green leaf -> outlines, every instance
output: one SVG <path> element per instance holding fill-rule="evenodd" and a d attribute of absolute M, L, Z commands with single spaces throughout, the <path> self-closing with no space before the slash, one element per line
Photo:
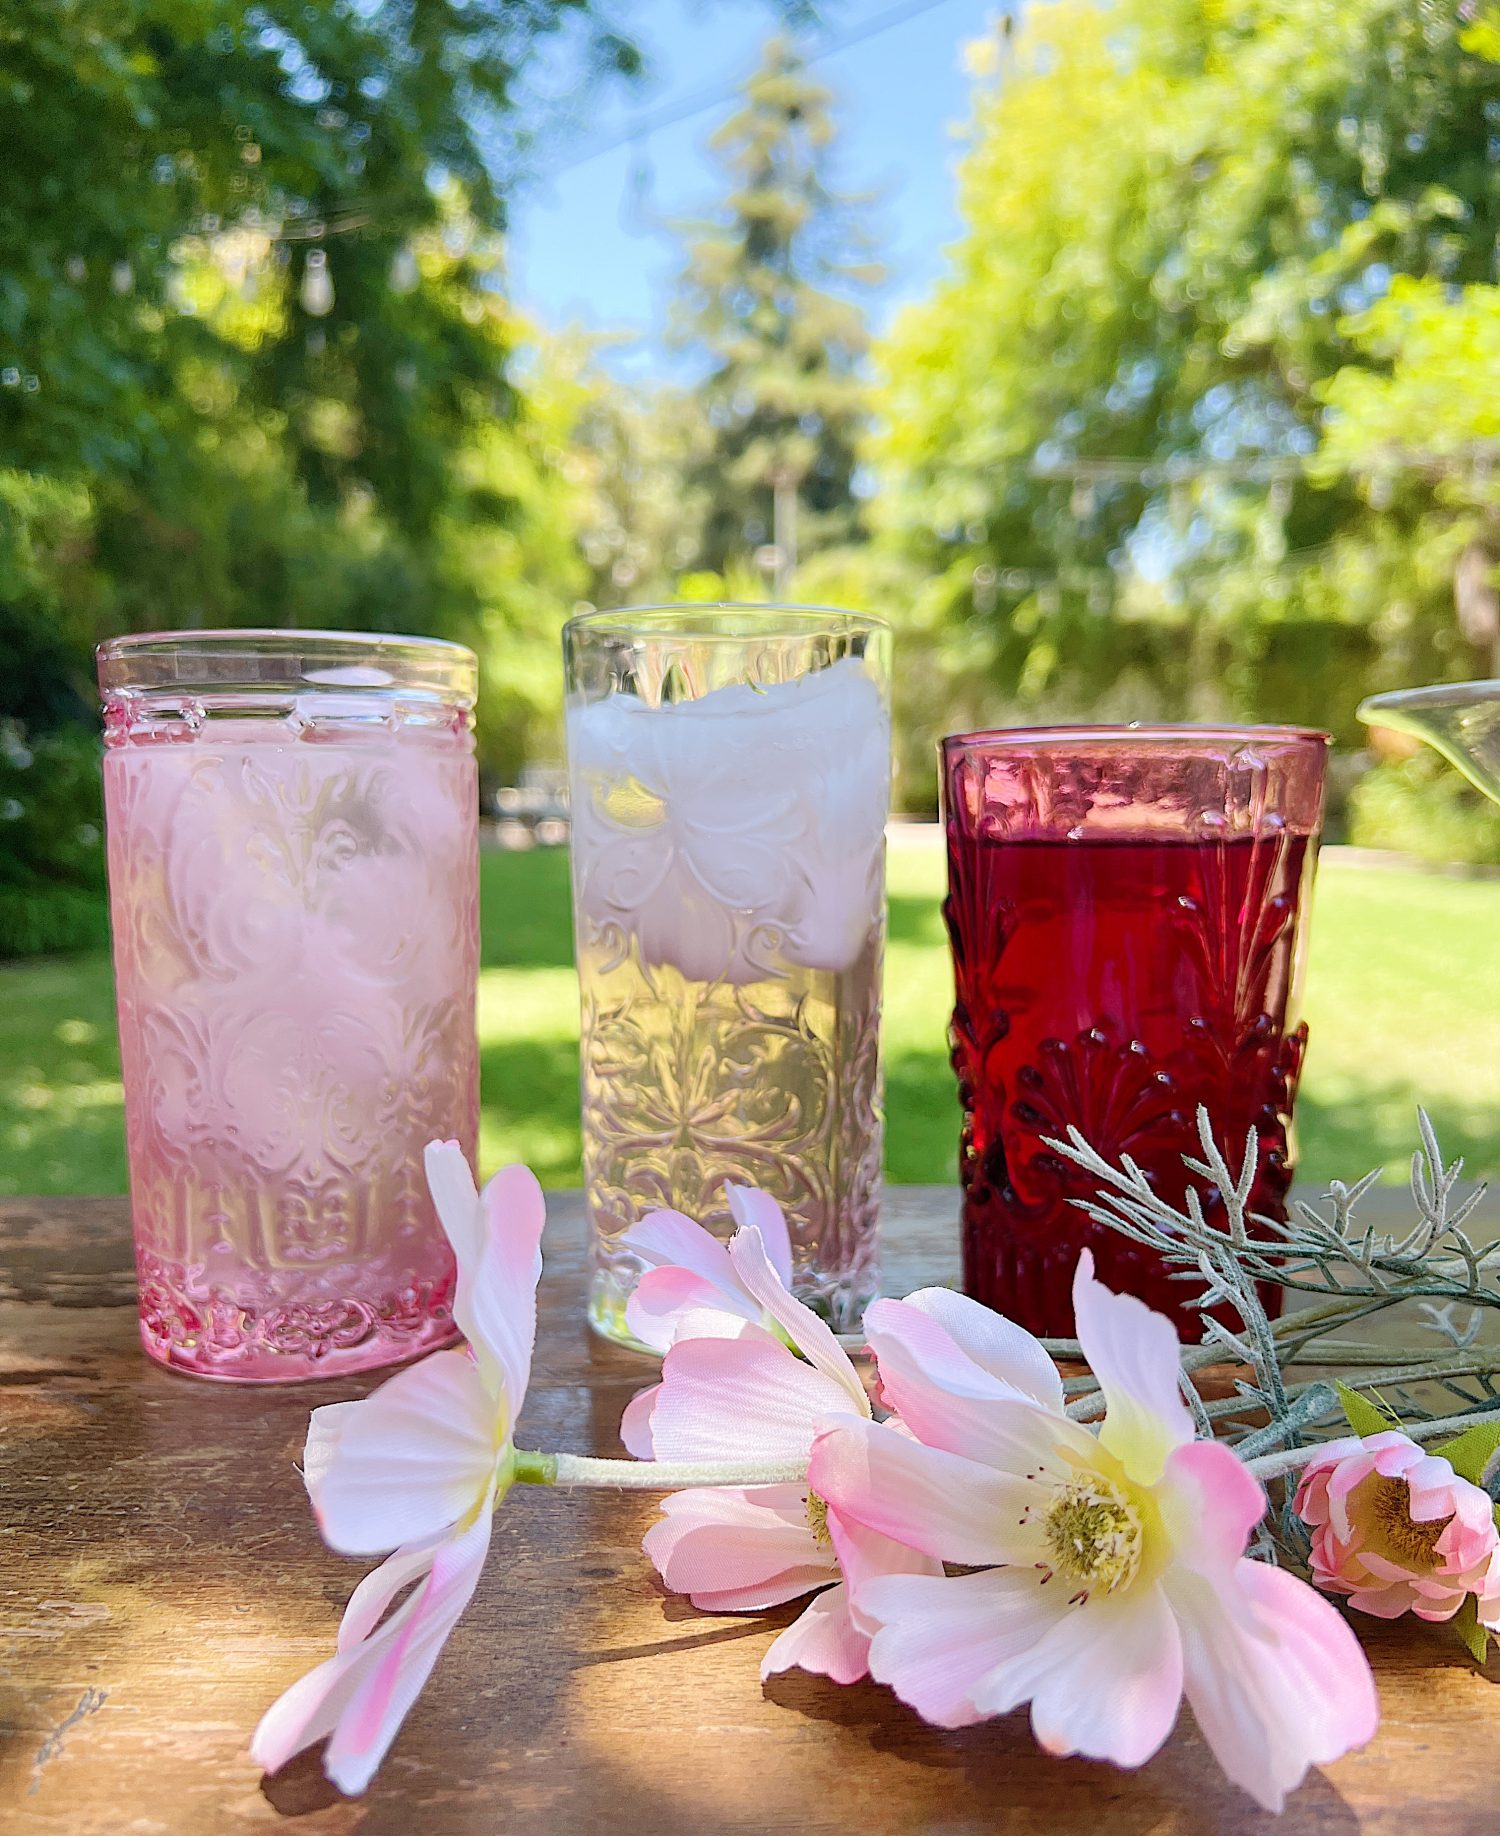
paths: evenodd
<path fill-rule="evenodd" d="M 1457 1475 L 1481 1486 L 1484 1469 L 1500 1447 L 1500 1423 L 1482 1423 L 1473 1427 L 1449 1442 L 1431 1447 L 1431 1451 L 1447 1459 Z"/>
<path fill-rule="evenodd" d="M 1342 1381 L 1335 1380 L 1335 1388 L 1351 1428 L 1358 1436 L 1365 1437 L 1399 1428 L 1401 1424 L 1385 1407 L 1345 1385 Z"/>
<path fill-rule="evenodd" d="M 1450 1622 L 1456 1631 L 1462 1644 L 1477 1664 L 1483 1665 L 1487 1663 L 1489 1654 L 1490 1632 L 1478 1623 L 1476 1597 L 1470 1594 Z"/>

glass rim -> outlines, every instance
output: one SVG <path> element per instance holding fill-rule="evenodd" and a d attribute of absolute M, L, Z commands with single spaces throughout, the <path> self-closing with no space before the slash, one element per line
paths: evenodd
<path fill-rule="evenodd" d="M 341 693 L 390 692 L 446 697 L 471 704 L 477 692 L 478 658 L 471 648 L 451 640 L 407 634 L 278 627 L 234 627 L 128 633 L 103 641 L 95 651 L 100 688 L 105 694 L 131 692 L 166 694 L 332 688 Z M 369 672 L 358 680 L 360 664 Z"/>
<path fill-rule="evenodd" d="M 1293 725 L 1259 724 L 1130 723 L 1094 724 L 1083 723 L 975 730 L 943 736 L 938 744 L 945 756 L 963 750 L 1016 751 L 1072 745 L 1156 744 L 1185 753 L 1208 752 L 1229 745 L 1321 746 L 1326 750 L 1332 743 L 1332 735 L 1324 729 Z"/>
<path fill-rule="evenodd" d="M 96 647 L 96 655 L 102 660 L 129 655 L 151 655 L 221 648 L 230 650 L 327 648 L 394 651 L 406 648 L 427 656 L 444 651 L 465 659 L 478 659 L 470 648 L 453 640 L 425 636 L 318 628 L 258 627 L 210 627 L 122 634 L 105 640 Z"/>
<path fill-rule="evenodd" d="M 1386 715 L 1476 704 L 1481 705 L 1500 700 L 1500 678 L 1480 678 L 1467 681 L 1413 686 L 1401 689 L 1382 691 L 1365 697 L 1356 708 L 1356 716 L 1366 725 L 1384 725 Z"/>
<path fill-rule="evenodd" d="M 781 602 L 718 601 L 669 602 L 590 611 L 573 615 L 562 627 L 565 641 L 579 635 L 605 634 L 628 638 L 671 636 L 706 642 L 741 642 L 760 636 L 798 637 L 889 634 L 891 622 L 876 615 L 830 606 Z M 736 621 L 743 623 L 740 629 L 729 628 Z"/>

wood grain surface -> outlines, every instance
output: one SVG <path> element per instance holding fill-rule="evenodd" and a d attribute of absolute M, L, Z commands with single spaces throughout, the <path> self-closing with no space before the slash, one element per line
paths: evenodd
<path fill-rule="evenodd" d="M 371 1383 L 244 1390 L 176 1377 L 149 1366 L 138 1348 L 126 1205 L 120 1199 L 0 1201 L 0 1828 L 9 1836 L 218 1836 L 285 1827 L 288 1836 L 571 1836 L 572 1832 L 689 1836 L 712 1831 L 1096 1836 L 1280 1830 L 1288 1836 L 1500 1831 L 1500 1691 L 1434 1630 L 1361 1621 L 1381 1690 L 1385 1722 L 1372 1746 L 1308 1780 L 1278 1824 L 1224 1782 L 1187 1715 L 1166 1750 L 1137 1774 L 1038 1754 L 1023 1716 L 952 1734 L 926 1728 L 877 1685 L 841 1688 L 800 1673 L 760 1686 L 758 1658 L 796 1608 L 757 1617 L 704 1616 L 662 1594 L 638 1546 L 654 1510 L 649 1498 L 520 1489 L 503 1505 L 481 1588 L 368 1796 L 339 1799 L 310 1754 L 268 1779 L 247 1758 L 255 1720 L 281 1689 L 330 1652 L 339 1612 L 366 1565 L 346 1562 L 321 1547 L 295 1467 L 310 1405 L 359 1393 Z M 652 1367 L 594 1339 L 583 1324 L 583 1222 L 577 1194 L 552 1197 L 535 1378 L 519 1440 L 576 1452 L 616 1452 L 619 1411 Z M 953 1276 L 956 1196 L 945 1189 L 904 1190 L 887 1198 L 885 1284 L 893 1291 Z"/>

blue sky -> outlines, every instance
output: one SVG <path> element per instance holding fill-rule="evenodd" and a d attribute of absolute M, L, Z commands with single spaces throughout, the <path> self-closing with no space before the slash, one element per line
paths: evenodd
<path fill-rule="evenodd" d="M 626 16 L 650 63 L 646 80 L 596 99 L 570 146 L 553 144 L 554 166 L 512 202 L 509 263 L 517 302 L 551 328 L 580 323 L 594 331 L 628 334 L 610 362 L 621 374 L 666 374 L 673 361 L 660 342 L 678 251 L 669 223 L 711 205 L 719 186 L 705 141 L 734 104 L 728 96 L 677 124 L 654 127 L 629 144 L 587 158 L 589 150 L 716 91 L 729 90 L 751 71 L 777 20 L 761 0 L 641 0 Z M 808 48 L 869 29 L 870 36 L 818 58 L 815 72 L 835 93 L 841 130 L 835 175 L 840 188 L 880 194 L 872 219 L 890 277 L 870 307 L 878 329 L 906 302 L 923 296 L 941 270 L 944 246 L 958 234 L 954 169 L 969 108 L 970 80 L 963 71 L 963 45 L 994 27 L 994 0 L 824 0 L 824 31 L 807 39 Z"/>

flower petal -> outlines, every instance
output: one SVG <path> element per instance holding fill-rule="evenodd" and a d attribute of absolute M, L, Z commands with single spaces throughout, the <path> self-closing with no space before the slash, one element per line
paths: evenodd
<path fill-rule="evenodd" d="M 1064 1404 L 1061 1376 L 1052 1358 L 1032 1334 L 971 1297 L 948 1288 L 926 1288 L 906 1296 L 905 1304 L 927 1315 L 941 1326 L 958 1351 L 990 1376 L 1032 1398 L 1050 1410 L 1060 1412 Z"/>
<path fill-rule="evenodd" d="M 1069 1608 L 1062 1588 L 1041 1586 L 1038 1572 L 1028 1569 L 1000 1569 L 958 1576 L 886 1577 L 863 1583 L 856 1591 L 861 1622 L 875 1627 L 869 1654 L 870 1674 L 889 1686 L 927 1722 L 945 1728 L 963 1727 L 985 1718 L 974 1697 L 999 1666 L 1034 1647 Z"/>
<path fill-rule="evenodd" d="M 422 1543 L 400 1548 L 361 1580 L 350 1596 L 337 1632 L 336 1649 L 341 1652 L 353 1649 L 370 1636 L 398 1596 L 413 1582 L 425 1577 L 432 1569 L 440 1539 L 432 1539 Z"/>
<path fill-rule="evenodd" d="M 620 1426 L 620 1438 L 627 1451 L 637 1459 L 649 1460 L 655 1456 L 651 1425 L 651 1419 L 661 1387 L 658 1383 L 637 1392 L 623 1411 Z"/>
<path fill-rule="evenodd" d="M 788 1227 L 781 1207 L 770 1194 L 756 1188 L 725 1180 L 724 1189 L 729 1208 L 737 1229 L 753 1227 L 759 1231 L 769 1260 L 783 1286 L 790 1289 L 792 1278 L 792 1256 Z"/>
<path fill-rule="evenodd" d="M 424 1151 L 424 1164 L 429 1191 L 441 1225 L 459 1264 L 476 1263 L 482 1247 L 483 1228 L 478 1207 L 478 1194 L 472 1171 L 458 1141 L 431 1141 Z"/>
<path fill-rule="evenodd" d="M 1183 1655 L 1179 1632 L 1168 1601 L 1159 1586 L 1148 1584 L 1129 1588 L 1117 1597 L 1092 1597 L 1062 1615 L 1035 1646 L 998 1666 L 975 1692 L 975 1706 L 985 1715 L 1001 1715 L 1030 1700 L 1032 1729 L 1040 1747 L 1056 1756 L 1082 1755 L 1127 1767 L 1140 1766 L 1160 1748 L 1175 1723 L 1183 1694 Z"/>
<path fill-rule="evenodd" d="M 753 1331 L 737 1340 L 680 1339 L 664 1357 L 662 1385 L 652 1413 L 651 1432 L 655 1457 L 664 1460 L 697 1460 L 741 1457 L 790 1462 L 806 1459 L 819 1426 L 852 1408 L 847 1392 L 772 1338 Z"/>
<path fill-rule="evenodd" d="M 1099 1438 L 1102 1445 L 1120 1460 L 1131 1480 L 1150 1486 L 1159 1479 L 1171 1451 L 1194 1440 L 1192 1419 L 1180 1391 L 1180 1345 L 1171 1322 L 1132 1296 L 1114 1293 L 1095 1279 L 1092 1252 L 1081 1252 L 1072 1290 L 1078 1336 L 1085 1356 L 1103 1391 L 1107 1411 Z"/>
<path fill-rule="evenodd" d="M 858 1607 L 859 1590 L 875 1579 L 889 1575 L 941 1576 L 945 1571 L 941 1562 L 839 1513 L 837 1509 L 830 1506 L 827 1510 L 827 1525 L 841 1572 L 851 1591 L 851 1609 L 855 1623 L 867 1636 L 875 1630 L 874 1623 L 865 1619 Z"/>
<path fill-rule="evenodd" d="M 1156 1498 L 1174 1546 L 1175 1559 L 1212 1577 L 1231 1571 L 1245 1552 L 1251 1534 L 1266 1512 L 1267 1498 L 1260 1484 L 1230 1448 L 1218 1442 L 1196 1441 L 1171 1453 Z"/>
<path fill-rule="evenodd" d="M 691 1268 L 673 1265 L 650 1269 L 640 1278 L 626 1305 L 626 1326 L 641 1343 L 663 1354 L 684 1331 L 687 1316 L 718 1312 L 726 1323 L 726 1330 L 714 1336 L 733 1336 L 728 1324 L 732 1319 L 759 1320 L 761 1310 L 747 1297 L 736 1293 L 732 1296 Z"/>
<path fill-rule="evenodd" d="M 1095 1450 L 1094 1438 L 1080 1425 L 1069 1422 L 1059 1408 L 1051 1411 L 971 1358 L 953 1340 L 940 1320 L 910 1301 L 877 1300 L 866 1310 L 865 1333 L 878 1361 L 883 1397 L 920 1442 L 1011 1472 L 1041 1472 L 1051 1463 L 1066 1468 L 1057 1458 L 1060 1449 L 1070 1448 L 1078 1460 L 1089 1461 Z"/>
<path fill-rule="evenodd" d="M 1167 1581 L 1183 1638 L 1186 1692 L 1202 1732 L 1227 1775 L 1270 1811 L 1280 1812 L 1286 1793 L 1299 1783 L 1309 1766 L 1327 1764 L 1373 1737 L 1379 1718 L 1374 1679 L 1356 1637 L 1336 1609 L 1293 1575 L 1269 1565 L 1243 1561 L 1225 1586 L 1215 1587 L 1203 1576 L 1179 1573 Z"/>
<path fill-rule="evenodd" d="M 857 1371 L 828 1325 L 787 1291 L 771 1262 L 758 1228 L 754 1224 L 743 1227 L 729 1245 L 729 1255 L 741 1285 L 767 1316 L 775 1322 L 811 1366 L 846 1391 L 850 1405 L 860 1414 L 870 1414 L 869 1401 Z"/>
<path fill-rule="evenodd" d="M 732 1294 L 736 1285 L 724 1243 L 703 1226 L 679 1211 L 665 1209 L 651 1212 L 623 1233 L 619 1242 L 651 1267 L 679 1266 L 690 1270 L 727 1294 Z"/>
<path fill-rule="evenodd" d="M 251 1742 L 251 1756 L 270 1773 L 278 1770 L 297 1752 L 331 1736 L 324 1760 L 326 1775 L 344 1793 L 355 1796 L 367 1787 L 476 1587 L 489 1546 L 492 1515 L 487 1507 L 461 1535 L 430 1550 L 430 1565 L 420 1587 L 363 1642 L 350 1643 L 297 1682 L 266 1712 Z M 409 1568 L 406 1551 L 386 1565 Z"/>
<path fill-rule="evenodd" d="M 454 1314 L 494 1392 L 503 1399 L 508 1429 L 514 1427 L 529 1381 L 536 1326 L 536 1290 L 541 1272 L 540 1242 L 545 1221 L 545 1200 L 535 1176 L 525 1166 L 513 1165 L 496 1172 L 479 1196 L 486 1236 L 478 1263 L 460 1267 Z"/>
<path fill-rule="evenodd" d="M 1044 1506 L 1052 1494 L 1047 1488 L 914 1441 L 891 1427 L 850 1417 L 819 1435 L 814 1443 L 808 1478 L 810 1486 L 839 1514 L 931 1557 L 967 1564 L 1032 1563 L 1042 1552 L 1041 1516 L 1032 1517 L 1033 1506 Z"/>
<path fill-rule="evenodd" d="M 843 1685 L 867 1675 L 869 1640 L 876 1627 L 856 1606 L 859 1588 L 878 1578 L 893 1575 L 943 1575 L 943 1564 L 827 1508 L 826 1523 L 843 1581 L 817 1595 L 803 1615 L 772 1644 L 761 1666 L 761 1678 L 795 1667 L 826 1676 Z M 805 1508 L 808 1493 L 799 1493 Z"/>
<path fill-rule="evenodd" d="M 344 1554 L 375 1554 L 441 1534 L 473 1510 L 493 1480 L 500 1451 L 496 1438 L 495 1405 L 470 1354 L 462 1348 L 442 1351 L 398 1372 L 365 1399 L 317 1408 L 312 1413 L 305 1456 L 304 1476 L 323 1537 L 330 1547 Z"/>
<path fill-rule="evenodd" d="M 642 1545 L 669 1590 L 687 1595 L 702 1611 L 755 1611 L 795 1598 L 838 1577 L 834 1554 L 816 1543 L 808 1521 L 806 1488 L 795 1484 L 747 1488 L 717 1487 L 694 1488 L 665 1498 L 661 1517 L 647 1533 Z"/>
<path fill-rule="evenodd" d="M 856 1626 L 851 1615 L 849 1589 L 841 1582 L 818 1593 L 795 1622 L 778 1636 L 763 1658 L 760 1672 L 762 1680 L 794 1667 L 824 1676 L 839 1684 L 853 1683 L 867 1674 L 869 1640 Z"/>

